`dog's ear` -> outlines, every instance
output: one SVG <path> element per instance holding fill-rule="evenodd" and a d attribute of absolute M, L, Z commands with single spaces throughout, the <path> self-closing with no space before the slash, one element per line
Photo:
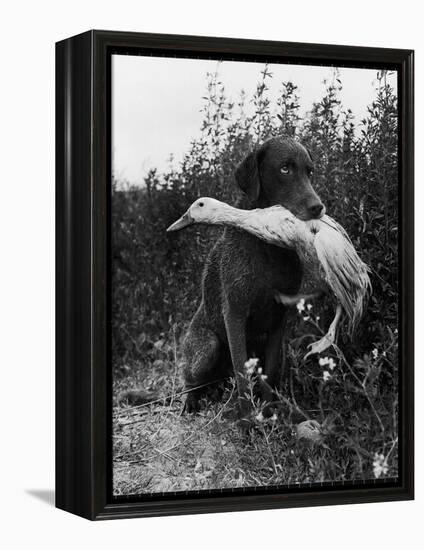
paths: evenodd
<path fill-rule="evenodd" d="M 258 156 L 257 152 L 252 152 L 237 166 L 235 173 L 235 178 L 237 183 L 240 188 L 251 200 L 255 201 L 258 199 L 260 192 L 260 183 L 258 165 Z"/>

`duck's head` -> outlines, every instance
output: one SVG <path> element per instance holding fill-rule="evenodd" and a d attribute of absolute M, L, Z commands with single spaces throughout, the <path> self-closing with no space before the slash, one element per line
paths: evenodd
<path fill-rule="evenodd" d="M 167 232 L 179 230 L 196 223 L 213 223 L 217 220 L 217 216 L 225 205 L 218 200 L 207 197 L 203 197 L 196 200 L 180 218 L 170 226 L 167 228 Z"/>

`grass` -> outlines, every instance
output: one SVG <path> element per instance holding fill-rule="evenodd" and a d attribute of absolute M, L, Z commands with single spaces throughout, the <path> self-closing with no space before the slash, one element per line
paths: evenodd
<path fill-rule="evenodd" d="M 130 365 L 114 383 L 114 396 L 123 390 L 141 387 L 145 389 L 158 391 L 163 399 L 148 405 L 136 407 L 115 406 L 113 428 L 114 464 L 114 495 L 252 487 L 328 482 L 363 481 L 397 477 L 397 333 L 388 330 L 386 349 L 375 348 L 350 364 L 339 348 L 321 358 L 303 359 L 305 351 L 305 332 L 300 339 L 292 338 L 289 348 L 289 372 L 274 403 L 274 415 L 266 419 L 263 413 L 265 405 L 258 398 L 256 388 L 267 381 L 256 361 L 251 361 L 246 373 L 249 391 L 247 396 L 252 406 L 252 428 L 247 438 L 237 427 L 235 412 L 236 397 L 232 380 L 226 384 L 220 401 L 205 401 L 198 415 L 181 415 L 184 397 L 178 344 L 173 334 L 168 340 L 163 334 L 143 359 Z M 309 321 L 319 330 L 319 322 L 310 315 Z"/>

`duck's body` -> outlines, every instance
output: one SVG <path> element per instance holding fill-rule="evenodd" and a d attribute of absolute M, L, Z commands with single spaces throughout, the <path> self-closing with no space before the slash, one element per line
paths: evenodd
<path fill-rule="evenodd" d="M 359 257 L 345 230 L 334 220 L 326 215 L 319 219 L 304 221 L 297 218 L 288 210 L 280 205 L 263 209 L 243 210 L 211 198 L 202 198 L 195 201 L 183 217 L 172 225 L 168 230 L 176 230 L 194 223 L 231 226 L 247 231 L 267 243 L 294 250 L 298 253 L 308 278 L 325 282 L 334 294 L 341 307 L 336 314 L 336 326 L 342 308 L 347 315 L 350 331 L 354 329 L 363 312 L 365 299 L 370 288 L 370 281 L 367 266 Z M 318 345 L 314 352 L 322 351 Z"/>

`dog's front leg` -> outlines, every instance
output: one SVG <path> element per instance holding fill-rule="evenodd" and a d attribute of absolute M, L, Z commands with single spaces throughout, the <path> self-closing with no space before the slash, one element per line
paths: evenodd
<path fill-rule="evenodd" d="M 278 387 L 283 373 L 285 358 L 285 352 L 283 343 L 285 330 L 287 322 L 287 313 L 284 313 L 284 316 L 279 324 L 268 336 L 265 352 L 265 358 L 264 373 L 267 377 L 265 386 L 263 389 L 263 397 L 265 401 L 271 401 L 273 397 L 273 389 Z"/>
<path fill-rule="evenodd" d="M 249 402 L 246 396 L 247 390 L 247 381 L 244 375 L 244 367 L 247 360 L 246 333 L 246 329 L 247 313 L 237 308 L 227 305 L 224 311 L 224 318 L 229 347 L 233 366 L 238 395 L 238 405 L 240 420 L 247 425 L 249 421 L 247 417 L 250 410 Z"/>

